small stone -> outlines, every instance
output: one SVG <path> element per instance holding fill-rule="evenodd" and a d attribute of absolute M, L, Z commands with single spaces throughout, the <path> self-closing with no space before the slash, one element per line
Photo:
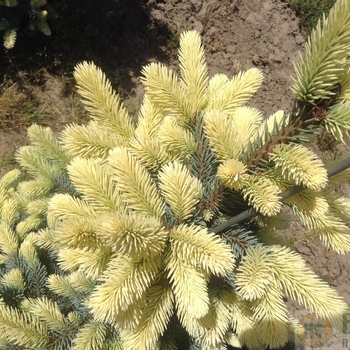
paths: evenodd
<path fill-rule="evenodd" d="M 295 37 L 296 43 L 299 45 L 303 44 L 305 41 L 305 40 L 301 34 L 297 34 Z"/>
<path fill-rule="evenodd" d="M 266 75 L 270 75 L 271 69 L 269 65 L 267 64 L 268 65 L 264 66 L 264 71 Z"/>
<path fill-rule="evenodd" d="M 194 20 L 193 25 L 193 29 L 194 29 L 200 33 L 201 35 L 203 32 L 203 25 L 200 21 Z"/>
<path fill-rule="evenodd" d="M 311 252 L 310 248 L 309 247 L 305 245 L 300 245 L 302 246 L 298 246 L 297 249 L 299 253 L 305 255 L 309 256 Z"/>
<path fill-rule="evenodd" d="M 202 7 L 200 11 L 199 11 L 197 15 L 197 19 L 200 21 L 203 21 L 206 17 L 207 12 L 208 8 L 208 6 L 207 2 L 204 2 Z"/>
<path fill-rule="evenodd" d="M 275 53 L 272 57 L 272 61 L 275 63 L 282 63 L 283 59 L 283 55 L 280 53 L 279 52 Z"/>
<path fill-rule="evenodd" d="M 249 23 L 256 23 L 256 16 L 255 18 L 254 13 L 250 13 L 246 18 L 245 21 Z"/>
<path fill-rule="evenodd" d="M 252 57 L 252 61 L 254 65 L 258 66 L 260 61 L 259 55 L 257 54 L 256 54 Z"/>

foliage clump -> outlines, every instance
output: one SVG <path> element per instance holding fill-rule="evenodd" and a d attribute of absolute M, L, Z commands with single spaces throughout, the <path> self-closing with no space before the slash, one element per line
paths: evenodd
<path fill-rule="evenodd" d="M 26 29 L 32 32 L 38 30 L 47 36 L 51 35 L 51 30 L 47 22 L 48 11 L 47 8 L 47 0 L 26 0 L 22 1 L 12 0 L 0 1 L 0 9 L 1 13 L 0 24 L 0 29 L 3 33 L 3 44 L 6 49 L 10 49 L 14 47 L 16 41 L 18 29 L 26 22 Z"/>
<path fill-rule="evenodd" d="M 94 40 L 98 37 L 100 42 L 100 46 L 109 46 L 112 40 L 111 33 L 120 32 L 122 27 L 125 28 L 125 14 L 122 9 L 120 2 L 113 0 L 106 0 L 102 2 L 98 2 L 94 0 L 89 0 L 85 1 L 82 7 L 80 0 L 10 0 L 0 1 L 0 32 L 2 36 L 4 47 L 7 49 L 12 49 L 17 41 L 19 46 L 24 44 L 20 39 L 21 34 L 26 38 L 34 36 L 38 33 L 42 33 L 47 37 L 54 33 L 51 43 L 54 48 L 64 51 L 69 47 L 84 44 L 88 41 Z M 32 39 L 40 42 L 36 36 L 36 39 Z"/>
<path fill-rule="evenodd" d="M 179 76 L 160 63 L 150 63 L 142 71 L 145 94 L 136 125 L 104 74 L 93 63 L 83 62 L 76 66 L 75 77 L 82 100 L 92 119 L 87 125 L 69 124 L 57 139 L 50 129 L 34 125 L 27 131 L 32 144 L 19 149 L 17 158 L 27 175 L 23 179 L 19 170 L 10 171 L 0 181 L 0 343 L 2 348 L 75 349 L 225 349 L 228 345 L 253 349 L 278 348 L 294 337 L 295 321 L 286 308 L 283 297 L 288 296 L 337 326 L 348 306 L 333 290 L 307 267 L 301 257 L 280 240 L 274 240 L 276 228 L 284 223 L 283 207 L 287 205 L 329 247 L 340 253 L 350 251 L 350 234 L 348 226 L 350 203 L 348 198 L 334 193 L 333 188 L 349 178 L 348 170 L 329 180 L 323 163 L 308 146 L 315 136 L 324 128 L 339 140 L 346 141 L 349 133 L 349 60 L 343 53 L 344 41 L 350 43 L 350 3 L 346 0 L 338 0 L 329 17 L 318 25 L 306 46 L 306 57 L 296 67 L 296 77 L 293 85 L 296 101 L 291 112 L 278 111 L 265 120 L 257 109 L 244 105 L 263 82 L 262 72 L 254 68 L 229 78 L 221 73 L 209 78 L 203 49 L 198 32 L 186 31 L 180 37 Z M 248 222 L 222 229 L 227 219 L 242 208 L 254 208 L 255 217 Z M 281 192 L 293 189 L 297 184 L 305 189 L 282 202 Z M 340 28 L 344 35 L 329 42 L 316 40 L 321 35 L 331 39 Z M 334 89 L 339 83 L 342 88 L 340 94 Z M 318 49 L 323 53 L 321 62 Z"/>
<path fill-rule="evenodd" d="M 290 3 L 291 8 L 295 10 L 299 18 L 301 24 L 307 33 L 310 33 L 324 13 L 328 14 L 329 11 L 334 4 L 335 4 L 336 0 L 289 0 L 289 5 Z"/>

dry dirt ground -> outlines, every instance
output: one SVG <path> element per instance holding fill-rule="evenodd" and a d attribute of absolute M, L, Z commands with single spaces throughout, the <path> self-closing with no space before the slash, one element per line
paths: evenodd
<path fill-rule="evenodd" d="M 211 75 L 219 72 L 231 76 L 242 70 L 257 67 L 263 71 L 265 77 L 262 87 L 249 103 L 257 107 L 267 116 L 280 109 L 291 110 L 293 95 L 289 88 L 291 84 L 293 72 L 293 62 L 299 59 L 299 51 L 303 49 L 305 40 L 300 28 L 298 19 L 295 14 L 288 6 L 287 1 L 275 0 L 148 0 L 136 11 L 147 11 L 149 18 L 145 27 L 134 24 L 133 30 L 135 37 L 131 40 L 127 37 L 119 39 L 125 49 L 120 49 L 114 58 L 115 68 L 113 68 L 113 59 L 108 61 L 92 57 L 104 66 L 109 67 L 108 76 L 112 81 L 113 85 L 122 91 L 130 109 L 135 112 L 142 95 L 142 88 L 137 78 L 143 65 L 154 60 L 160 60 L 176 69 L 178 63 L 174 52 L 178 45 L 179 33 L 184 30 L 196 28 L 202 36 Z M 319 276 L 336 289 L 346 302 L 350 304 L 350 254 L 338 256 L 307 235 L 308 230 L 297 220 L 289 230 L 281 233 L 294 244 L 297 251 L 303 256 L 307 263 Z M 67 82 L 61 78 L 57 78 L 43 68 L 40 87 L 35 87 L 31 93 L 35 97 L 40 93 L 40 98 L 34 110 L 40 115 L 39 122 L 52 127 L 56 131 L 60 130 L 66 122 L 74 121 L 77 113 L 81 113 L 81 106 L 77 103 L 74 93 L 64 93 Z M 14 150 L 26 142 L 25 129 L 28 123 L 21 127 L 6 127 L 6 123 L 0 123 L 0 159 L 11 158 Z M 329 341 L 323 348 L 342 349 L 350 347 L 350 338 L 348 346 L 342 342 L 347 336 L 338 334 Z M 300 319 L 303 310 L 297 303 L 289 302 L 291 313 Z M 135 11 L 130 13 L 132 23 L 136 23 L 142 16 Z M 290 344 L 288 348 L 304 349 L 303 345 Z M 344 186 L 343 190 L 350 195 L 349 186 Z M 27 75 L 26 71 L 19 70 L 18 74 Z M 6 119 L 6 112 L 2 111 L 0 115 Z M 83 55 L 79 59 L 92 59 Z M 343 152 L 347 152 L 347 148 L 342 148 Z"/>

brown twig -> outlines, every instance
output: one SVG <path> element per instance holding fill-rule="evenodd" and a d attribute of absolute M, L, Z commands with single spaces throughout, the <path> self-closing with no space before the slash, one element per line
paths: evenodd
<path fill-rule="evenodd" d="M 283 143 L 287 143 L 289 138 L 298 135 L 301 131 L 301 129 L 304 129 L 311 124 L 315 123 L 315 116 L 313 115 L 315 107 L 311 105 L 307 105 L 300 109 L 296 110 L 292 112 L 292 119 L 291 123 L 284 128 L 280 130 L 277 134 L 272 136 L 271 140 L 266 143 L 261 147 L 253 154 L 250 157 L 245 163 L 247 167 L 247 169 L 255 172 L 255 170 L 261 162 L 263 160 L 267 160 L 269 157 L 269 155 L 277 145 Z M 320 124 L 320 121 L 316 122 Z"/>

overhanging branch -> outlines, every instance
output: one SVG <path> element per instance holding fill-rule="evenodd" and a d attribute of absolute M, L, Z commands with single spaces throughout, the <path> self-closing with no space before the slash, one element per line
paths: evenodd
<path fill-rule="evenodd" d="M 227 221 L 212 228 L 211 231 L 212 232 L 219 234 L 228 229 L 232 226 L 257 214 L 257 210 L 251 208 L 247 210 L 228 220 Z M 329 178 L 345 170 L 350 167 L 350 157 L 345 159 L 327 169 L 327 174 Z M 281 193 L 280 197 L 284 200 L 306 189 L 302 186 L 294 186 L 288 190 Z"/>

